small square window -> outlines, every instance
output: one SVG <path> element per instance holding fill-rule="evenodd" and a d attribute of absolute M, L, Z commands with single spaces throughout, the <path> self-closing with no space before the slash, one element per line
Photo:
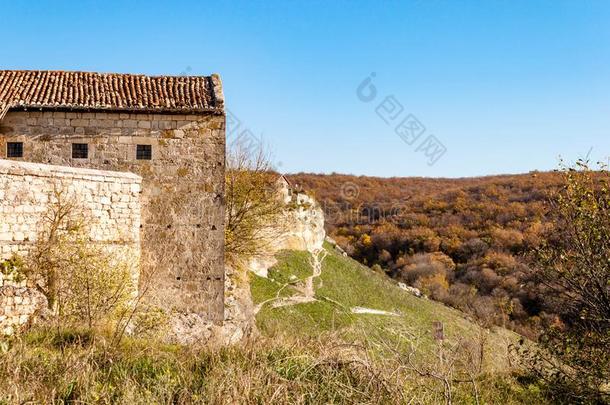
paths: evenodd
<path fill-rule="evenodd" d="M 8 142 L 7 145 L 7 157 L 10 158 L 19 158 L 23 157 L 23 142 Z"/>
<path fill-rule="evenodd" d="M 139 160 L 151 160 L 152 158 L 152 146 L 150 145 L 137 145 L 136 155 L 136 159 Z"/>
<path fill-rule="evenodd" d="M 75 159 L 87 159 L 88 157 L 88 144 L 74 143 L 72 145 L 72 158 Z"/>

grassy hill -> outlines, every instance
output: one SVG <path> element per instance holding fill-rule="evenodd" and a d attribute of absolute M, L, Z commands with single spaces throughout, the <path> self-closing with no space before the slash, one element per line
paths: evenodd
<path fill-rule="evenodd" d="M 392 280 L 335 251 L 330 245 L 326 244 L 320 275 L 313 278 L 314 300 L 310 302 L 300 302 L 296 300 L 306 281 L 313 273 L 312 258 L 309 252 L 284 251 L 277 255 L 278 262 L 269 272 L 268 278 L 252 275 L 251 290 L 254 303 L 261 307 L 257 315 L 258 328 L 267 336 L 289 335 L 303 337 L 314 337 L 324 333 L 332 333 L 347 342 L 365 343 L 377 353 L 396 353 L 396 347 L 401 354 L 412 352 L 419 358 L 433 355 L 439 344 L 433 339 L 434 322 L 442 322 L 444 329 L 444 347 L 454 347 L 461 345 L 482 349 L 481 363 L 485 371 L 495 372 L 507 370 L 509 366 L 508 346 L 519 339 L 517 334 L 501 328 L 483 329 L 461 312 L 434 301 L 417 297 L 403 290 Z M 354 308 L 363 308 L 390 313 L 384 315 L 364 313 L 354 313 Z M 291 304 L 290 297 L 296 302 Z"/>

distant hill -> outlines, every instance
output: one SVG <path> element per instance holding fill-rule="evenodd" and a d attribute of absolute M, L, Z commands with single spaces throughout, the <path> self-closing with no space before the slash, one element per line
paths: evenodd
<path fill-rule="evenodd" d="M 561 174 L 553 172 L 533 172 L 526 174 L 453 179 L 406 178 L 381 178 L 364 176 L 300 174 L 288 176 L 291 182 L 315 196 L 325 211 L 327 233 L 357 261 L 385 272 L 390 277 L 421 289 L 431 297 L 470 314 L 483 322 L 507 327 L 533 338 L 545 326 L 558 321 L 552 308 L 543 301 L 545 290 L 538 285 L 528 264 L 527 255 L 535 249 L 546 234 L 552 231 L 550 202 L 562 183 Z"/>

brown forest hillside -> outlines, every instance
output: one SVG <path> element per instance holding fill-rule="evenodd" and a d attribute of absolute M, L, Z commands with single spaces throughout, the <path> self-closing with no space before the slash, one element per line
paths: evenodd
<path fill-rule="evenodd" d="M 432 298 L 471 314 L 483 322 L 508 327 L 533 338 L 542 327 L 557 321 L 552 308 L 544 302 L 544 287 L 536 283 L 535 274 L 528 266 L 527 254 L 531 253 L 551 226 L 548 202 L 563 183 L 559 173 L 533 173 L 529 174 L 457 179 L 395 178 L 376 178 L 333 174 L 329 175 L 299 174 L 288 176 L 293 183 L 315 195 L 324 207 L 328 233 L 354 258 L 394 278 L 421 289 Z"/>

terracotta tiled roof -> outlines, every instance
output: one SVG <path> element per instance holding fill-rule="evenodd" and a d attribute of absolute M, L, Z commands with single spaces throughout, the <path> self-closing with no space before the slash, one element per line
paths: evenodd
<path fill-rule="evenodd" d="M 206 76 L 162 76 L 152 77 L 142 75 L 55 71 L 20 71 L 0 70 L 0 117 L 9 109 L 61 109 L 127 111 L 142 112 L 188 112 L 192 113 L 209 112 L 221 112 L 225 109 L 221 82 L 218 75 Z"/>

